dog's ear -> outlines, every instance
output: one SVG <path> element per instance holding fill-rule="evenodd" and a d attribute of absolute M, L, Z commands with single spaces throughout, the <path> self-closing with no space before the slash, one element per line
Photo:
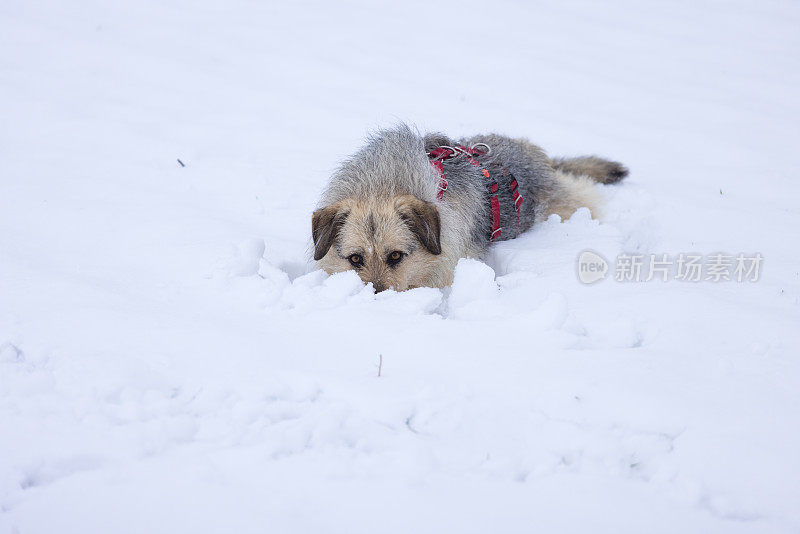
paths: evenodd
<path fill-rule="evenodd" d="M 314 243 L 314 260 L 320 260 L 325 256 L 332 245 L 347 217 L 349 212 L 342 209 L 341 203 L 337 203 L 317 210 L 312 214 L 312 235 Z"/>
<path fill-rule="evenodd" d="M 440 229 L 440 218 L 438 209 L 433 203 L 424 201 L 413 195 L 403 195 L 397 199 L 396 207 L 400 215 L 415 235 L 430 253 L 436 255 L 441 254 Z"/>
<path fill-rule="evenodd" d="M 445 135 L 441 133 L 435 132 L 437 133 L 429 133 L 424 136 L 423 140 L 425 151 L 428 152 L 437 148 L 440 146 L 451 146 L 455 144 L 452 140 Z"/>

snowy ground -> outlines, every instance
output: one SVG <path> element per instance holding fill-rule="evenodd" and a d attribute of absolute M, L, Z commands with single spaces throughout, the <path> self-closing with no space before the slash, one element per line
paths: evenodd
<path fill-rule="evenodd" d="M 165 1 L 6 1 L 0 11 L 0 533 L 494 532 L 800 532 L 800 189 L 796 164 L 800 130 L 800 5 L 790 2 L 686 3 L 586 2 L 415 4 Z M 607 218 L 599 225 L 580 212 L 567 222 L 549 221 L 520 239 L 498 245 L 484 263 L 463 263 L 452 289 L 373 294 L 352 273 L 327 277 L 307 264 L 311 211 L 332 168 L 363 141 L 365 131 L 400 120 L 456 135 L 492 130 L 528 137 L 556 155 L 603 154 L 629 164 L 633 174 L 623 186 L 608 189 Z M 605 282 L 584 286 L 576 278 L 576 257 L 588 247 L 613 261 L 619 253 L 762 253 L 761 279 L 756 282 Z"/>

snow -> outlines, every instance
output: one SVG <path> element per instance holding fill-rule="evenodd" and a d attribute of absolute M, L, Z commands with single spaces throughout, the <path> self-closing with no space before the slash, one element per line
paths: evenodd
<path fill-rule="evenodd" d="M 800 138 L 800 6 L 791 2 L 668 3 L 610 2 L 460 3 L 454 11 L 415 2 L 387 3 L 131 2 L 10 1 L 0 6 L 0 456 L 0 533 L 145 532 L 800 532 L 800 270 L 800 214 L 794 154 Z M 308 261 L 311 211 L 332 169 L 363 142 L 366 131 L 401 120 L 457 136 L 492 131 L 528 137 L 555 155 L 601 154 L 629 164 L 631 179 L 602 193 L 609 199 L 601 223 L 582 210 L 565 222 L 555 216 L 523 236 L 495 246 L 484 261 L 462 260 L 452 288 L 375 293 L 351 272 L 327 277 Z M 675 254 L 763 254 L 758 282 L 616 282 L 613 261 L 618 254 Z M 576 258 L 588 249 L 612 262 L 608 279 L 587 286 L 577 281 Z"/>

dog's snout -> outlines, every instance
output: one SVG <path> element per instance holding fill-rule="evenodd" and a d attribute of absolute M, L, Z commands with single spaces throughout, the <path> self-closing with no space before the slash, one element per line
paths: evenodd
<path fill-rule="evenodd" d="M 383 291 L 387 289 L 385 285 L 380 281 L 372 281 L 375 293 L 378 293 Z"/>

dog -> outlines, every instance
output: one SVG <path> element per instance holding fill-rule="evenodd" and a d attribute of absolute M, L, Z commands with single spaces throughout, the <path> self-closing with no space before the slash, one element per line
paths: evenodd
<path fill-rule="evenodd" d="M 542 149 L 525 139 L 517 139 L 495 134 L 481 135 L 455 141 L 440 133 L 421 135 L 404 124 L 372 134 L 366 144 L 335 171 L 312 217 L 313 256 L 318 266 L 329 274 L 353 270 L 377 292 L 392 288 L 398 292 L 417 287 L 441 288 L 452 284 L 455 266 L 460 258 L 481 258 L 493 241 L 512 239 L 553 213 L 568 219 L 579 207 L 587 207 L 597 218 L 601 197 L 597 185 L 618 182 L 627 176 L 628 170 L 620 163 L 593 156 L 550 159 Z"/>

